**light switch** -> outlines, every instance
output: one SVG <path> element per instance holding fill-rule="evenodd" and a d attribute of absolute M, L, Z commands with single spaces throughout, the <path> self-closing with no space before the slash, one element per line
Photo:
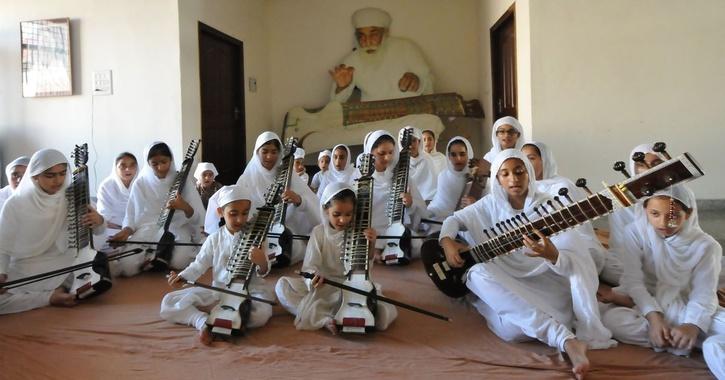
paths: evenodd
<path fill-rule="evenodd" d="M 249 77 L 249 92 L 256 92 L 257 90 L 257 82 L 256 78 L 252 77 Z"/>
<path fill-rule="evenodd" d="M 112 72 L 111 70 L 103 70 L 101 71 L 96 71 L 92 73 L 93 77 L 92 83 L 93 87 L 93 95 L 110 95 L 113 93 Z"/>

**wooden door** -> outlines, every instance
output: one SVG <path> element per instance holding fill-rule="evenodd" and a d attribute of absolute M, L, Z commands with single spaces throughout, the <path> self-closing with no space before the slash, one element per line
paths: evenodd
<path fill-rule="evenodd" d="M 225 185 L 235 183 L 246 165 L 246 154 L 243 59 L 243 43 L 238 40 L 204 24 L 199 22 L 200 95 L 201 101 L 202 161 L 214 163 L 219 172 L 218 181 Z"/>
<path fill-rule="evenodd" d="M 515 16 L 515 3 L 507 11 L 490 30 L 492 66 L 492 80 L 493 110 L 494 120 L 504 116 L 518 117 L 517 106 L 517 82 L 516 59 L 516 39 Z"/>

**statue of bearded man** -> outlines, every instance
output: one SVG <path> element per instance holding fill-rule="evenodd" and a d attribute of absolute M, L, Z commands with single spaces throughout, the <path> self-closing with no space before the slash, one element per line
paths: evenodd
<path fill-rule="evenodd" d="M 389 36 L 391 17 L 387 12 L 376 8 L 364 8 L 355 12 L 352 17 L 357 45 L 357 49 L 345 57 L 342 63 L 329 72 L 334 81 L 330 99 L 341 102 L 347 101 L 356 87 L 361 91 L 361 101 L 372 101 L 424 95 L 433 93 L 433 79 L 429 68 L 419 48 L 409 40 Z"/>

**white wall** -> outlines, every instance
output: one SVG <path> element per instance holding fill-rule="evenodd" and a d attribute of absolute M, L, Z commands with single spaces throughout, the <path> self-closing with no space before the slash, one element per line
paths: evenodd
<path fill-rule="evenodd" d="M 200 106 L 198 21 L 200 21 L 243 42 L 244 56 L 246 131 L 247 152 L 251 152 L 258 134 L 272 127 L 269 101 L 271 93 L 268 77 L 268 50 L 264 14 L 265 0 L 179 0 L 179 41 L 181 56 L 181 86 L 183 131 L 184 141 L 201 137 L 201 111 Z M 257 77 L 258 91 L 251 93 L 247 84 L 249 77 Z M 197 158 L 202 156 L 198 153 Z"/>
<path fill-rule="evenodd" d="M 720 152 L 725 136 L 725 114 L 722 109 L 725 96 L 725 2 L 714 0 L 683 1 L 675 0 L 615 0 L 582 2 L 563 0 L 531 1 L 531 76 L 534 137 L 551 145 L 556 153 L 561 173 L 571 178 L 588 177 L 593 184 L 603 180 L 613 183 L 623 178 L 611 170 L 613 161 L 626 159 L 631 149 L 639 143 L 658 140 L 667 142 L 673 155 L 686 151 L 692 152 L 706 171 L 706 176 L 694 182 L 692 188 L 700 199 L 725 199 L 725 170 Z"/>
<path fill-rule="evenodd" d="M 292 106 L 320 107 L 328 102 L 331 83 L 328 70 L 338 64 L 344 56 L 352 50 L 354 43 L 351 15 L 355 10 L 368 6 L 380 7 L 392 15 L 391 35 L 409 38 L 420 46 L 435 76 L 435 89 L 440 92 L 454 91 L 463 95 L 465 99 L 477 98 L 479 94 L 478 85 L 481 75 L 479 60 L 478 5 L 477 0 L 453 0 L 449 1 L 429 0 L 304 0 L 272 0 L 267 2 L 267 22 L 269 54 L 269 69 L 272 94 L 272 120 L 275 130 L 281 132 L 284 115 Z"/>
<path fill-rule="evenodd" d="M 181 153 L 181 137 L 178 133 L 181 120 L 179 73 L 178 17 L 176 0 L 128 0 L 124 1 L 98 0 L 31 1 L 23 0 L 3 0 L 0 9 L 0 124 L 0 146 L 4 163 L 19 155 L 29 155 L 40 148 L 53 147 L 69 154 L 74 144 L 85 142 L 93 143 L 91 153 L 92 181 L 99 181 L 109 173 L 113 157 L 122 150 L 131 150 L 139 156 L 144 146 L 156 138 L 169 142 L 177 155 Z M 74 96 L 24 99 L 21 92 L 19 22 L 21 21 L 70 16 L 73 54 Z M 92 71 L 113 69 L 114 95 L 93 98 L 90 94 Z M 91 123 L 92 115 L 95 120 L 92 139 Z"/>

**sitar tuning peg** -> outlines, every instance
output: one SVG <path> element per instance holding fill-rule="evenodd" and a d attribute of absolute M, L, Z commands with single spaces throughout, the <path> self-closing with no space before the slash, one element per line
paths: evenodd
<path fill-rule="evenodd" d="M 667 153 L 666 148 L 666 143 L 662 142 L 656 142 L 653 146 L 652 150 L 663 155 L 667 160 L 671 159 L 671 156 Z"/>
<path fill-rule="evenodd" d="M 561 196 L 565 197 L 569 203 L 573 203 L 573 201 L 569 195 L 568 196 L 569 189 L 565 187 L 559 189 L 558 194 Z"/>
<path fill-rule="evenodd" d="M 635 162 L 640 163 L 648 167 L 649 167 L 646 162 L 645 159 L 645 154 L 642 152 L 636 152 L 632 155 L 631 159 Z"/>
<path fill-rule="evenodd" d="M 560 206 L 561 207 L 565 207 L 565 205 L 561 202 L 559 197 L 558 196 L 554 196 L 554 198 L 553 198 L 555 202 L 557 202 Z"/>
<path fill-rule="evenodd" d="M 616 171 L 620 172 L 627 178 L 631 178 L 631 176 L 626 169 L 626 166 L 624 162 L 622 161 L 618 161 L 614 164 L 613 169 Z"/>
<path fill-rule="evenodd" d="M 589 188 L 587 186 L 587 180 L 584 178 L 579 178 L 576 182 L 576 186 L 583 189 L 587 194 L 591 196 L 593 194 Z"/>

